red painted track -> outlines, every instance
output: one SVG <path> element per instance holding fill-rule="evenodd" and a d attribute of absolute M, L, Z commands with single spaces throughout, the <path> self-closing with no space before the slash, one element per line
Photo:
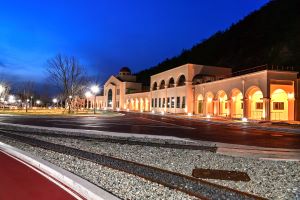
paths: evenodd
<path fill-rule="evenodd" d="M 77 199 L 42 175 L 23 163 L 11 157 L 0 151 L 0 200 L 32 200 L 36 199 L 43 200 L 72 200 Z"/>

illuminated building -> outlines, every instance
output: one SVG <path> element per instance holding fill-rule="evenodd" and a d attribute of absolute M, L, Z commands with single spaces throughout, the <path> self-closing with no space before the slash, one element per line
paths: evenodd
<path fill-rule="evenodd" d="M 142 83 L 137 83 L 135 77 L 128 68 L 122 68 L 117 76 L 112 76 L 108 79 L 103 88 L 104 92 L 103 96 L 97 96 L 95 107 L 101 109 L 161 113 L 178 113 L 193 114 L 203 116 L 213 116 L 243 119 L 264 120 L 299 120 L 300 116 L 300 105 L 299 101 L 300 81 L 297 77 L 298 73 L 293 71 L 284 70 L 277 68 L 268 68 L 249 72 L 245 71 L 241 73 L 232 73 L 230 68 L 218 67 L 190 64 L 186 64 L 151 76 L 150 89 L 147 91 L 143 91 Z M 94 107 L 91 99 L 87 107 Z"/>

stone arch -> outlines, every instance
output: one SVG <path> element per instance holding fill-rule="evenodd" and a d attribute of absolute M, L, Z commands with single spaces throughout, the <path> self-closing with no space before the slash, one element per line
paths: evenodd
<path fill-rule="evenodd" d="M 265 118 L 265 112 L 263 100 L 263 94 L 262 90 L 258 87 L 257 86 L 253 86 L 248 88 L 245 95 L 247 99 L 248 103 L 247 104 L 248 111 L 247 114 L 250 119 L 255 119 L 260 120 L 263 118 Z M 246 106 L 245 104 L 244 106 Z"/>
<path fill-rule="evenodd" d="M 220 90 L 219 92 L 218 90 L 216 97 L 218 101 L 217 100 L 216 114 L 220 116 L 225 116 L 227 117 L 230 113 L 229 114 L 228 98 L 227 94 L 224 90 Z"/>
<path fill-rule="evenodd" d="M 231 116 L 234 118 L 242 118 L 243 116 L 243 111 L 244 107 L 243 102 L 243 95 L 241 91 L 237 88 L 235 88 L 231 90 Z"/>
<path fill-rule="evenodd" d="M 184 86 L 186 81 L 185 75 L 183 73 L 182 76 L 181 74 L 177 80 L 177 86 Z"/>
<path fill-rule="evenodd" d="M 272 92 L 271 97 L 271 120 L 289 120 L 289 114 L 291 117 L 291 115 L 293 116 L 294 109 L 292 108 L 293 109 L 289 108 L 294 106 L 290 103 L 289 104 L 289 99 L 290 99 L 287 92 L 285 90 L 281 89 L 276 89 Z"/>
<path fill-rule="evenodd" d="M 168 88 L 172 88 L 175 87 L 175 82 L 173 77 L 171 77 L 168 82 Z"/>
<path fill-rule="evenodd" d="M 199 114 L 203 114 L 204 112 L 204 107 L 203 109 L 204 103 L 203 105 L 204 99 L 202 94 L 199 94 L 197 97 L 197 113 Z"/>
<path fill-rule="evenodd" d="M 152 90 L 157 90 L 157 82 L 154 82 L 152 88 Z"/>
<path fill-rule="evenodd" d="M 148 98 L 145 98 L 145 111 L 150 111 L 150 103 Z"/>
<path fill-rule="evenodd" d="M 212 116 L 214 113 L 213 104 L 213 100 L 214 96 L 212 92 L 207 92 L 205 95 L 205 106 L 204 104 L 205 110 L 205 114 L 208 115 Z"/>
<path fill-rule="evenodd" d="M 113 105 L 113 98 L 112 89 L 109 89 L 107 95 L 107 107 L 111 107 L 109 108 L 113 107 L 112 103 Z"/>
<path fill-rule="evenodd" d="M 164 89 L 165 87 L 165 81 L 163 79 L 160 83 L 159 89 Z"/>

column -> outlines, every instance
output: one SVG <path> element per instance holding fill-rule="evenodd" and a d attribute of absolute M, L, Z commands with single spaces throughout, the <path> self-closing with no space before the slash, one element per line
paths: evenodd
<path fill-rule="evenodd" d="M 249 107 L 249 99 L 247 98 L 243 98 L 243 117 L 248 118 L 252 115 L 249 115 L 250 108 Z"/>
<path fill-rule="evenodd" d="M 219 103 L 218 99 L 215 99 L 212 101 L 213 105 L 213 114 L 214 116 L 218 115 L 218 112 L 219 108 L 218 110 L 219 104 Z"/>
<path fill-rule="evenodd" d="M 271 118 L 270 105 L 270 98 L 268 97 L 264 97 L 263 100 L 263 118 L 264 120 L 268 120 L 268 122 Z"/>
<path fill-rule="evenodd" d="M 232 118 L 231 113 L 231 109 L 232 99 L 228 99 L 227 102 L 227 117 Z"/>

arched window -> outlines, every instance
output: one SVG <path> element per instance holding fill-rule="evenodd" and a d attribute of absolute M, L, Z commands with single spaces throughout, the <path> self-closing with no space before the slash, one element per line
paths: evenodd
<path fill-rule="evenodd" d="M 184 86 L 185 84 L 185 82 L 186 80 L 184 75 L 181 75 L 178 80 L 177 85 L 178 86 Z"/>
<path fill-rule="evenodd" d="M 160 89 L 164 89 L 165 87 L 165 81 L 163 79 L 160 84 Z"/>
<path fill-rule="evenodd" d="M 171 88 L 175 86 L 175 83 L 174 78 L 172 78 L 169 80 L 168 87 L 169 88 Z"/>
<path fill-rule="evenodd" d="M 157 83 L 155 81 L 152 88 L 152 90 L 157 90 Z"/>
<path fill-rule="evenodd" d="M 112 107 L 112 91 L 110 88 L 108 91 L 108 96 L 107 94 L 108 102 L 107 100 L 108 104 L 108 107 Z"/>

